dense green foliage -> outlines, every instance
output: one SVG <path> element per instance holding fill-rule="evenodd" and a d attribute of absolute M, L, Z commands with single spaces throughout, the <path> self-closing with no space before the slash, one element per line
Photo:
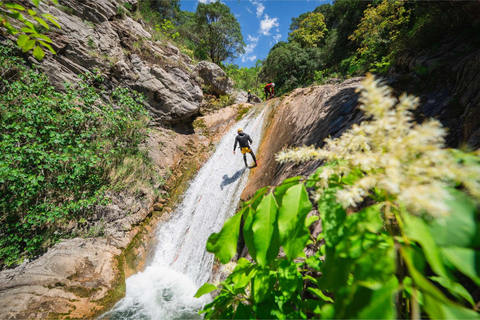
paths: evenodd
<path fill-rule="evenodd" d="M 336 0 L 331 4 L 324 4 L 318 7 L 312 12 L 307 12 L 292 20 L 288 45 L 280 43 L 272 47 L 259 75 L 262 82 L 274 82 L 278 84 L 276 90 L 280 94 L 296 88 L 312 84 L 313 82 L 322 83 L 329 77 L 338 77 L 343 78 L 356 75 L 362 75 L 368 72 L 385 73 L 394 65 L 398 55 L 407 51 L 435 49 L 441 39 L 449 35 L 458 35 L 470 32 L 473 36 L 478 30 L 474 13 L 469 11 L 469 2 L 447 1 L 390 1 L 386 0 L 369 2 L 365 1 Z M 324 18 L 325 25 L 321 24 L 314 31 L 309 24 L 310 34 L 318 33 L 323 36 L 315 42 L 316 48 L 304 41 L 299 35 L 305 34 L 305 24 L 312 14 L 321 14 Z M 305 66 L 306 59 L 309 65 Z M 293 45 L 297 42 L 300 46 Z M 279 57 L 291 57 L 287 59 Z"/>
<path fill-rule="evenodd" d="M 320 13 L 314 13 L 316 12 L 308 14 L 306 18 L 301 21 L 298 28 L 290 33 L 290 37 L 296 42 L 300 43 L 304 47 L 316 47 L 321 44 L 327 30 L 324 20 L 324 16 Z"/>
<path fill-rule="evenodd" d="M 245 202 L 240 212 L 227 220 L 220 232 L 210 235 L 206 248 L 225 265 L 236 254 L 238 237 L 241 231 L 253 263 L 243 258 L 239 259 L 233 271 L 219 286 L 204 284 L 195 296 L 218 290 L 213 302 L 204 307 L 205 318 L 266 319 L 346 318 L 389 319 L 425 318 L 440 319 L 480 319 L 480 314 L 476 310 L 480 280 L 480 266 L 478 262 L 480 239 L 478 176 L 471 176 L 480 170 L 479 154 L 442 149 L 443 132 L 434 121 L 420 125 L 412 124 L 410 110 L 415 107 L 416 100 L 404 95 L 394 109 L 395 100 L 384 94 L 389 91 L 376 87 L 370 76 L 369 92 L 361 97 L 371 105 L 363 110 L 374 118 L 353 128 L 337 139 L 330 139 L 324 149 L 302 148 L 288 152 L 291 160 L 312 159 L 330 159 L 307 179 L 296 177 L 288 179 L 274 189 L 268 187 L 258 190 L 250 201 Z M 315 197 L 322 230 L 315 239 L 308 228 L 319 216 L 308 216 L 312 208 L 309 192 Z M 397 141 L 410 141 L 410 145 L 399 153 Z"/>
<path fill-rule="evenodd" d="M 232 59 L 245 52 L 244 49 L 245 45 L 239 24 L 235 16 L 230 12 L 230 8 L 226 5 L 220 2 L 213 2 L 209 4 L 199 3 L 195 14 L 196 20 L 196 31 L 201 41 L 197 45 L 199 50 L 205 52 L 214 63 L 219 63 L 228 59 Z"/>
<path fill-rule="evenodd" d="M 249 90 L 253 93 L 260 96 L 263 92 L 263 85 L 258 78 L 258 74 L 262 67 L 262 61 L 257 59 L 255 66 L 247 68 L 248 67 L 240 67 L 234 64 L 227 64 L 226 66 L 222 66 L 227 75 L 234 81 L 235 88 L 247 91 Z"/>
<path fill-rule="evenodd" d="M 104 191 L 110 187 L 111 171 L 122 164 L 125 158 L 142 158 L 137 145 L 145 138 L 148 115 L 142 104 L 142 96 L 123 88 L 117 88 L 108 98 L 102 88 L 102 75 L 87 75 L 76 85 L 67 85 L 64 93 L 57 92 L 50 84 L 46 76 L 34 68 L 27 67 L 21 59 L 12 57 L 12 50 L 6 47 L 0 47 L 0 133 L 0 232 L 0 259 L 7 265 L 14 263 L 21 257 L 29 257 L 60 237 L 62 227 L 72 221 L 87 217 L 93 206 L 104 202 Z"/>
<path fill-rule="evenodd" d="M 45 54 L 43 49 L 46 48 L 54 54 L 56 53 L 51 45 L 52 42 L 50 38 L 41 33 L 41 28 L 50 29 L 50 24 L 52 24 L 58 28 L 61 28 L 55 17 L 47 13 L 41 14 L 32 9 L 26 8 L 20 4 L 8 2 L 0 2 L 0 34 L 3 34 L 5 29 L 8 34 L 17 36 L 17 45 L 25 52 L 31 51 L 37 60 L 42 60 Z M 38 7 L 41 0 L 32 0 L 33 4 Z M 18 23 L 22 25 L 19 31 Z M 58 0 L 51 0 L 56 4 Z M 28 19 L 24 16 L 27 15 Z"/>

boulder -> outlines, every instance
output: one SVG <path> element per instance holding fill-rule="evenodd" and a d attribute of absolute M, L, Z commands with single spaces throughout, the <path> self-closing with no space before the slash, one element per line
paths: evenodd
<path fill-rule="evenodd" d="M 122 19 L 117 12 L 118 6 L 123 6 L 125 2 L 116 0 L 98 0 L 86 1 L 64 0 L 61 8 L 43 2 L 39 9 L 43 12 L 52 14 L 58 19 L 61 29 L 52 28 L 48 35 L 53 41 L 53 46 L 58 55 L 49 54 L 38 64 L 49 76 L 53 85 L 62 91 L 66 82 L 74 83 L 79 81 L 78 75 L 97 69 L 103 73 L 109 90 L 119 86 L 132 88 L 146 95 L 146 106 L 156 121 L 179 122 L 198 113 L 203 99 L 203 94 L 190 58 L 180 53 L 179 49 L 170 44 L 149 40 L 153 37 L 140 23 L 127 16 Z M 126 2 L 135 7 L 136 0 Z"/>
<path fill-rule="evenodd" d="M 228 94 L 229 95 L 234 94 L 233 87 L 234 84 L 232 79 L 228 77 L 224 71 L 220 67 L 214 63 L 209 62 L 205 61 L 200 61 L 197 65 L 195 69 L 198 73 L 200 77 L 204 82 L 204 84 L 210 87 L 209 89 L 219 96 Z"/>

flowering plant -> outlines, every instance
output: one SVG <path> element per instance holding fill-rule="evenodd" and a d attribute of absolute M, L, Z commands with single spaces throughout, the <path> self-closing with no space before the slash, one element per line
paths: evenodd
<path fill-rule="evenodd" d="M 478 262 L 480 242 L 480 225 L 478 217 L 480 162 L 479 154 L 443 149 L 446 132 L 438 121 L 430 120 L 422 124 L 414 124 L 412 110 L 418 106 L 418 99 L 403 94 L 398 101 L 391 95 L 391 90 L 369 75 L 361 87 L 361 107 L 368 120 L 354 126 L 337 139 L 328 139 L 323 149 L 307 147 L 284 151 L 277 155 L 278 161 L 295 161 L 326 160 L 310 178 L 295 177 L 286 180 L 278 187 L 260 189 L 239 213 L 227 220 L 221 231 L 210 236 L 206 247 L 223 263 L 228 263 L 235 254 L 242 219 L 244 220 L 243 235 L 252 261 L 241 258 L 229 276 L 218 286 L 206 284 L 198 290 L 196 297 L 212 291 L 218 291 L 214 301 L 204 307 L 205 318 L 386 318 L 480 318 L 477 312 L 478 296 L 473 295 L 480 284 L 480 269 Z M 308 215 L 313 207 L 306 189 L 310 187 L 320 215 L 323 230 L 317 238 L 312 237 L 308 228 L 318 217 Z M 315 253 L 306 258 L 306 246 Z"/>

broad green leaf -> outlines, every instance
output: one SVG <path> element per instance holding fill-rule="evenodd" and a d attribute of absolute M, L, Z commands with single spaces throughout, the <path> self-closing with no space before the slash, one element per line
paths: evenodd
<path fill-rule="evenodd" d="M 234 319 L 255 319 L 255 318 L 252 312 L 252 306 L 250 305 L 246 305 L 240 302 L 239 302 L 234 315 Z"/>
<path fill-rule="evenodd" d="M 42 18 L 38 17 L 33 17 L 37 22 L 48 30 L 51 28 L 48 25 Z"/>
<path fill-rule="evenodd" d="M 207 251 L 214 253 L 217 258 L 224 264 L 229 262 L 236 252 L 237 244 L 239 233 L 240 223 L 242 215 L 241 211 L 234 216 L 227 219 L 223 227 L 219 233 L 213 233 L 207 241 Z"/>
<path fill-rule="evenodd" d="M 42 14 L 43 17 L 47 19 L 58 28 L 61 29 L 61 27 L 58 23 L 55 17 L 50 14 Z"/>
<path fill-rule="evenodd" d="M 455 304 L 451 302 L 443 303 L 436 300 L 430 295 L 425 295 L 425 299 L 424 308 L 425 311 L 431 319 L 480 319 L 480 314 L 474 311 Z"/>
<path fill-rule="evenodd" d="M 480 286 L 480 252 L 476 250 L 466 248 L 452 247 L 442 248 L 441 251 L 448 261 L 453 265 L 461 272 L 472 279 L 476 284 Z"/>
<path fill-rule="evenodd" d="M 449 277 L 445 269 L 438 249 L 427 225 L 423 220 L 414 216 L 408 214 L 404 214 L 403 216 L 405 223 L 405 233 L 407 237 L 419 243 L 422 247 L 425 256 L 433 271 L 438 275 L 445 277 Z"/>
<path fill-rule="evenodd" d="M 38 7 L 39 4 L 41 0 L 31 0 L 36 7 Z"/>
<path fill-rule="evenodd" d="M 36 41 L 34 40 L 31 40 L 27 41 L 25 45 L 24 45 L 22 49 L 24 53 L 25 52 L 26 52 L 34 48 L 36 43 Z"/>
<path fill-rule="evenodd" d="M 209 283 L 206 283 L 199 288 L 194 296 L 196 298 L 198 298 L 213 291 L 218 289 L 217 287 Z"/>
<path fill-rule="evenodd" d="M 306 187 L 309 188 L 313 187 L 315 186 L 317 181 L 319 180 L 319 176 L 322 170 L 323 166 L 322 166 L 318 168 L 317 167 L 316 172 L 309 176 L 309 177 L 306 183 Z"/>
<path fill-rule="evenodd" d="M 20 35 L 17 39 L 17 45 L 22 48 L 24 47 L 26 43 L 30 38 L 28 35 Z"/>
<path fill-rule="evenodd" d="M 37 12 L 29 9 L 27 10 L 30 16 L 36 16 L 37 14 Z"/>
<path fill-rule="evenodd" d="M 367 303 L 363 305 L 359 311 L 352 318 L 365 319 L 396 319 L 396 311 L 394 301 L 396 292 L 398 288 L 398 281 L 396 277 L 392 277 L 385 285 L 380 288 L 376 290 L 372 290 L 371 295 L 366 299 Z M 360 295 L 366 298 L 367 294 L 361 293 Z M 354 297 L 354 303 L 357 302 Z"/>
<path fill-rule="evenodd" d="M 442 219 L 435 219 L 428 225 L 435 242 L 440 246 L 474 247 L 480 246 L 480 225 L 476 218 L 476 205 L 463 193 L 454 189 L 448 189 L 452 198 L 445 201 L 448 206 L 449 206 L 451 214 Z"/>
<path fill-rule="evenodd" d="M 310 237 L 310 233 L 308 229 L 305 225 L 306 218 L 312 207 L 308 194 L 303 184 L 297 184 L 287 190 L 283 196 L 282 205 L 279 210 L 278 219 L 278 225 L 281 242 L 288 259 L 292 260 L 298 257 L 305 247 L 306 243 Z"/>
<path fill-rule="evenodd" d="M 52 43 L 52 40 L 46 36 L 41 34 L 35 33 L 36 34 L 32 34 L 31 36 L 36 38 L 41 39 L 46 42 L 51 43 Z"/>
<path fill-rule="evenodd" d="M 263 268 L 258 270 L 258 271 L 253 278 L 252 283 L 252 291 L 253 299 L 256 304 L 258 304 L 265 300 L 269 291 L 270 284 L 269 273 L 269 269 L 267 268 Z"/>
<path fill-rule="evenodd" d="M 246 207 L 245 210 L 244 217 L 246 216 L 245 222 L 244 224 L 243 231 L 244 239 L 248 249 L 249 253 L 254 261 L 256 261 L 256 251 L 255 246 L 253 241 L 254 237 L 254 235 L 252 227 L 253 219 L 253 215 L 256 214 L 251 208 L 252 207 Z"/>
<path fill-rule="evenodd" d="M 464 298 L 467 301 L 474 307 L 475 303 L 469 292 L 459 283 L 454 281 L 450 279 L 438 277 L 430 277 L 430 279 L 438 283 L 447 289 L 455 296 Z"/>
<path fill-rule="evenodd" d="M 312 224 L 320 219 L 320 217 L 315 215 L 311 215 L 313 216 L 307 217 L 307 219 L 305 221 L 305 225 L 307 228 L 311 226 Z"/>
<path fill-rule="evenodd" d="M 29 33 L 32 34 L 36 33 L 36 31 L 32 29 L 23 27 L 22 29 L 21 27 L 21 31 L 25 33 Z"/>
<path fill-rule="evenodd" d="M 49 49 L 50 52 L 52 52 L 52 54 L 56 54 L 56 53 L 52 47 L 52 46 L 48 44 L 41 40 L 39 40 L 39 43 L 43 46 Z"/>
<path fill-rule="evenodd" d="M 283 260 L 280 264 L 278 268 L 278 275 L 277 273 L 278 279 L 279 289 L 283 295 L 288 299 L 297 291 L 302 289 L 302 276 L 298 270 L 297 265 L 286 260 Z"/>
<path fill-rule="evenodd" d="M 300 183 L 301 176 L 299 176 L 295 177 L 289 178 L 283 181 L 280 185 L 275 188 L 275 198 L 279 207 L 282 205 L 282 201 L 283 197 L 288 189 L 295 185 Z"/>
<path fill-rule="evenodd" d="M 318 203 L 318 208 L 320 215 L 322 223 L 322 227 L 324 236 L 327 246 L 334 247 L 340 240 L 344 233 L 344 222 L 346 218 L 346 212 L 341 205 L 336 202 L 336 188 L 330 188 L 325 190 L 323 194 Z"/>
<path fill-rule="evenodd" d="M 252 226 L 253 234 L 253 242 L 256 252 L 256 261 L 260 266 L 264 266 L 277 257 L 279 250 L 278 227 L 277 223 L 278 213 L 278 208 L 274 196 L 270 193 L 264 197 L 258 206 L 256 212 L 253 216 Z"/>
<path fill-rule="evenodd" d="M 332 302 L 333 304 L 333 299 L 325 295 L 320 289 L 311 287 L 308 287 L 307 290 L 318 297 L 322 300 L 328 302 Z"/>
<path fill-rule="evenodd" d="M 13 9 L 23 11 L 26 9 L 24 7 L 18 4 L 12 3 L 5 3 L 5 7 L 9 9 Z"/>
<path fill-rule="evenodd" d="M 45 55 L 45 54 L 42 48 L 38 45 L 37 45 L 33 51 L 33 54 L 36 59 L 40 61 L 41 60 L 42 60 Z"/>

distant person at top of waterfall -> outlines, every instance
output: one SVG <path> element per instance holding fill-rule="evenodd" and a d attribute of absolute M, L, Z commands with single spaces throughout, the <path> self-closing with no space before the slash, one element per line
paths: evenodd
<path fill-rule="evenodd" d="M 242 129 L 238 129 L 237 131 L 238 135 L 236 136 L 234 145 L 233 154 L 235 154 L 235 152 L 237 145 L 238 144 L 240 148 L 244 159 L 245 165 L 248 169 L 247 159 L 245 154 L 250 153 L 254 161 L 254 166 L 253 164 L 252 168 L 257 166 L 257 164 L 255 156 L 253 152 L 250 147 L 250 144 L 253 144 L 252 140 L 248 134 L 244 133 Z"/>
<path fill-rule="evenodd" d="M 274 83 L 270 83 L 264 86 L 265 97 L 265 100 L 267 100 L 273 97 L 274 97 L 274 88 L 275 84 Z"/>
<path fill-rule="evenodd" d="M 250 90 L 248 90 L 247 99 L 247 103 L 250 103 L 252 98 L 252 96 Z"/>

